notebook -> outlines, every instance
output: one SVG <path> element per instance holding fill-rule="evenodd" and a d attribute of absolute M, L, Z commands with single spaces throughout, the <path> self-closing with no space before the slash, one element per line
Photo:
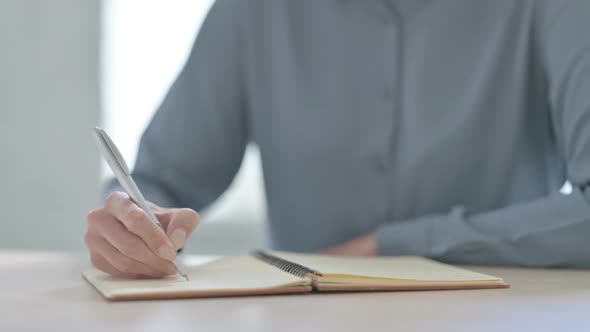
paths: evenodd
<path fill-rule="evenodd" d="M 161 279 L 143 279 L 135 280 L 116 278 L 93 269 L 84 272 L 82 276 L 106 298 L 113 301 L 132 300 L 263 295 L 320 292 L 433 290 L 502 288 L 509 287 L 501 278 L 471 271 L 420 257 L 407 256 L 391 257 L 349 257 L 275 252 L 255 251 L 248 255 L 221 258 L 205 264 L 186 268 L 190 281 L 178 276 L 172 276 Z"/>

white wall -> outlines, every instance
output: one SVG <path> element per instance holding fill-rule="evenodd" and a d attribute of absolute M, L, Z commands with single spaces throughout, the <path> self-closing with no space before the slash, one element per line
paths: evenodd
<path fill-rule="evenodd" d="M 174 0 L 170 1 L 148 0 L 103 0 L 102 61 L 102 88 L 103 126 L 109 133 L 131 166 L 134 162 L 140 136 L 173 81 L 185 62 L 197 32 L 213 0 Z M 200 211 L 203 221 L 185 247 L 187 253 L 225 254 L 242 253 L 252 249 L 267 246 L 265 227 L 266 208 L 259 155 L 257 148 L 253 145 L 248 147 L 244 162 L 235 180 L 226 193 L 208 211 Z M 106 177 L 112 176 L 105 162 L 104 167 Z M 153 24 L 155 17 L 159 24 Z"/>
<path fill-rule="evenodd" d="M 82 237 L 85 226 L 85 214 L 97 202 L 99 171 L 98 155 L 90 134 L 90 129 L 99 122 L 99 95 L 98 82 L 100 5 L 98 0 L 1 0 L 0 6 L 0 248 L 53 249 L 80 250 L 84 249 Z"/>
<path fill-rule="evenodd" d="M 128 126 L 122 110 L 136 112 L 145 106 L 140 99 L 128 98 L 130 104 L 116 110 L 108 97 L 113 95 L 112 86 L 105 80 L 104 107 L 110 122 L 101 121 L 100 85 L 99 81 L 101 46 L 103 55 L 113 51 L 111 41 L 113 36 L 122 33 L 111 20 L 102 21 L 106 26 L 101 37 L 101 13 L 105 13 L 99 0 L 1 0 L 0 5 L 0 249 L 67 250 L 84 251 L 83 234 L 86 227 L 85 214 L 99 203 L 101 173 L 99 155 L 91 136 L 91 128 L 99 124 L 107 125 L 114 122 Z M 187 246 L 187 252 L 223 254 L 243 252 L 252 248 L 267 246 L 264 228 L 265 211 L 264 198 L 258 154 L 255 148 L 251 148 L 240 174 L 230 189 L 212 209 L 203 212 L 203 222 Z M 181 65 L 192 40 L 194 32 L 189 31 L 184 42 L 177 48 L 166 46 L 176 65 L 162 63 L 153 69 L 158 73 L 164 72 L 166 79 L 154 78 L 161 86 L 158 91 L 162 96 Z M 137 38 L 152 38 L 160 49 L 163 44 L 157 42 L 170 37 L 164 33 L 137 36 Z M 136 44 L 134 49 L 116 49 L 120 52 L 146 51 Z M 125 73 L 125 68 L 115 67 L 117 74 Z M 118 82 L 125 91 L 129 81 Z M 172 9 L 183 3 L 169 3 Z M 113 63 L 113 58 L 107 58 L 106 64 Z M 113 0 L 106 0 L 103 4 L 113 4 Z M 138 0 L 135 5 L 142 6 Z"/>

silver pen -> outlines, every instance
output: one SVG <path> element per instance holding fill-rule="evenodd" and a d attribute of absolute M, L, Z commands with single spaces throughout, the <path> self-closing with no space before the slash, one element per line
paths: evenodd
<path fill-rule="evenodd" d="M 149 207 L 145 199 L 131 176 L 131 173 L 121 153 L 107 134 L 102 128 L 96 127 L 94 130 L 95 136 L 99 149 L 121 185 L 125 189 L 131 200 L 147 213 L 151 221 L 160 227 L 164 231 L 166 231 Z M 176 260 L 172 262 L 177 272 L 188 281 L 189 280 L 188 276 L 180 264 Z"/>

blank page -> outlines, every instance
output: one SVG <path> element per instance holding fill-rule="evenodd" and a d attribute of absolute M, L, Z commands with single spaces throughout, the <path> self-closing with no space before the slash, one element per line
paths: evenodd
<path fill-rule="evenodd" d="M 281 258 L 307 267 L 321 273 L 327 277 L 333 277 L 336 275 L 381 278 L 415 280 L 434 281 L 501 281 L 502 279 L 437 262 L 426 258 L 409 256 L 387 257 L 351 257 L 320 255 L 299 254 L 280 252 L 271 252 L 271 254 Z"/>
<path fill-rule="evenodd" d="M 230 295 L 232 291 L 247 290 L 251 293 L 259 290 L 289 286 L 295 287 L 308 285 L 310 281 L 295 276 L 276 268 L 250 256 L 240 256 L 222 258 L 206 264 L 186 268 L 190 281 L 178 276 L 173 276 L 161 279 L 147 279 L 137 280 L 116 278 L 103 273 L 95 269 L 84 272 L 83 276 L 107 298 L 156 298 L 164 294 L 168 297 L 197 297 L 201 293 L 207 296 L 215 296 L 220 292 Z"/>

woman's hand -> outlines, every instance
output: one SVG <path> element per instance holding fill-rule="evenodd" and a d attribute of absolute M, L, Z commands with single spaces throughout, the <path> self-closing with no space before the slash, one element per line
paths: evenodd
<path fill-rule="evenodd" d="M 127 194 L 122 192 L 114 192 L 108 198 L 104 207 L 91 211 L 87 217 L 88 226 L 84 239 L 90 253 L 92 262 L 95 267 L 105 272 L 115 276 L 130 278 L 161 277 L 177 273 L 171 263 L 176 257 L 176 250 L 182 248 L 187 240 L 199 223 L 199 215 L 192 209 L 170 209 L 162 208 L 150 203 L 152 210 L 166 231 L 164 231 L 150 220 L 147 214 L 131 200 Z"/>
<path fill-rule="evenodd" d="M 371 233 L 366 235 L 355 238 L 349 241 L 343 243 L 339 245 L 322 250 L 319 254 L 336 255 L 363 256 L 373 256 L 377 255 L 377 242 L 375 234 Z"/>

